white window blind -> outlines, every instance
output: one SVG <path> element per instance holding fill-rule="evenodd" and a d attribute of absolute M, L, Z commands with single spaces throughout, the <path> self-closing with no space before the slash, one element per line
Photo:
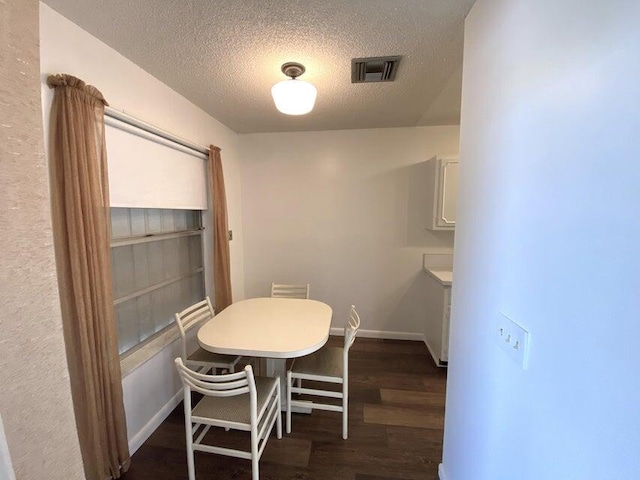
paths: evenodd
<path fill-rule="evenodd" d="M 110 202 L 112 207 L 207 210 L 206 166 L 205 156 L 157 136 L 115 119 L 107 118 L 105 129 L 110 190 Z"/>

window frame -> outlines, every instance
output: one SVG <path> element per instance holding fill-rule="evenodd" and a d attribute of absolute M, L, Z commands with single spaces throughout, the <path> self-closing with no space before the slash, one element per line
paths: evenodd
<path fill-rule="evenodd" d="M 134 291 L 118 298 L 114 290 L 113 303 L 114 312 L 118 305 L 137 298 L 196 275 L 201 274 L 201 283 L 202 291 L 206 297 L 205 256 L 204 217 L 205 211 L 194 209 L 166 209 L 131 207 L 123 207 L 111 206 L 110 211 L 110 216 L 113 209 L 162 210 L 185 210 L 196 213 L 197 223 L 196 227 L 170 232 L 160 232 L 148 233 L 141 235 L 111 236 L 110 243 L 110 258 L 114 248 L 136 245 L 145 243 L 160 242 L 166 240 L 196 236 L 200 236 L 200 245 L 202 265 L 194 270 L 164 280 Z M 163 346 L 177 338 L 179 332 L 174 321 L 170 323 L 120 354 L 119 355 L 123 377 L 143 363 L 160 350 L 159 346 Z M 145 230 L 147 226 L 147 213 L 145 213 Z M 111 274 L 113 282 L 114 273 L 112 270 Z M 158 339 L 162 340 L 158 346 Z"/>

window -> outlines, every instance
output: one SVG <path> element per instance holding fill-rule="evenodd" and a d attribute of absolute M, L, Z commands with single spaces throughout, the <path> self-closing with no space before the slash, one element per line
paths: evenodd
<path fill-rule="evenodd" d="M 132 351 L 139 345 L 173 324 L 175 313 L 204 298 L 204 285 L 201 210 L 191 210 L 126 208 L 115 208 L 111 207 L 111 261 L 119 350 L 120 356 Z"/>

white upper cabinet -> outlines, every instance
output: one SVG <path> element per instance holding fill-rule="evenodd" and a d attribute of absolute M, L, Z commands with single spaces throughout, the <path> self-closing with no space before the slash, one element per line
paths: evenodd
<path fill-rule="evenodd" d="M 455 227 L 456 215 L 456 206 L 458 186 L 458 175 L 459 165 L 457 157 L 444 157 L 436 156 L 427 161 L 427 183 L 426 188 L 429 190 L 427 198 L 427 221 L 426 228 L 433 230 L 453 230 Z"/>

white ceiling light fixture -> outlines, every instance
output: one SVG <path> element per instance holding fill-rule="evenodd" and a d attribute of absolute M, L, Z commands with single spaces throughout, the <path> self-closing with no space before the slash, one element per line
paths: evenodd
<path fill-rule="evenodd" d="M 290 115 L 301 115 L 309 113 L 313 108 L 316 100 L 317 92 L 315 86 L 308 82 L 298 80 L 297 77 L 301 76 L 305 71 L 305 67 L 299 63 L 289 62 L 282 65 L 281 71 L 292 79 L 282 81 L 275 84 L 271 90 L 276 107 L 280 112 Z"/>

